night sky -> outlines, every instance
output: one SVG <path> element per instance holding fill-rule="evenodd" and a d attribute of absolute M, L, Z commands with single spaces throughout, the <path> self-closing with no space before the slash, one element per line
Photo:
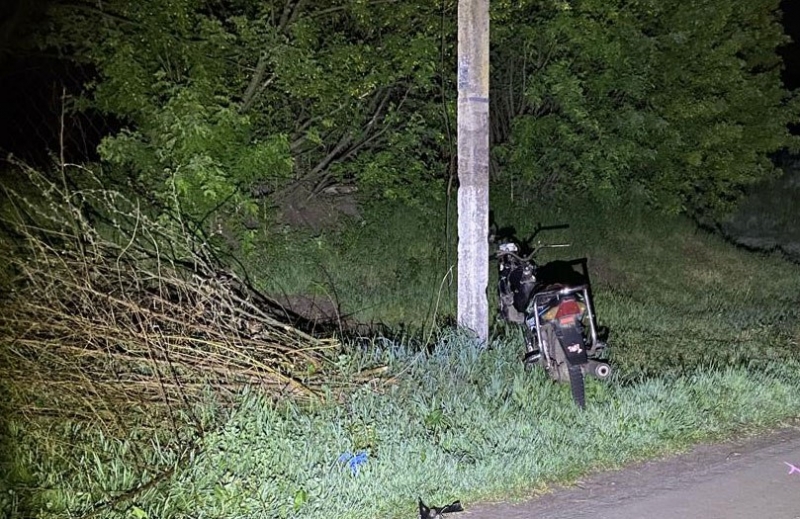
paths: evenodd
<path fill-rule="evenodd" d="M 89 74 L 56 59 L 43 57 L 22 59 L 8 52 L 8 47 L 18 36 L 13 29 L 20 25 L 13 23 L 15 16 L 24 15 L 34 19 L 49 0 L 0 0 L 0 155 L 5 156 L 8 151 L 39 166 L 50 160 L 45 150 L 58 149 L 59 122 L 62 90 L 66 85 L 67 93 L 78 94 L 82 81 L 88 78 Z M 99 138 L 116 126 L 108 120 L 89 116 L 75 116 L 67 121 L 65 135 L 67 152 L 73 155 L 68 160 L 78 162 L 92 158 Z M 800 0 L 783 0 L 780 5 L 784 15 L 783 21 L 786 31 L 795 42 L 780 49 L 785 65 L 782 77 L 785 85 L 791 89 L 800 88 Z M 795 132 L 800 132 L 800 126 L 795 126 Z"/>

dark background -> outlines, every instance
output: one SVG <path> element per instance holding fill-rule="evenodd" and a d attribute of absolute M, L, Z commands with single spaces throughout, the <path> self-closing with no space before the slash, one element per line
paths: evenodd
<path fill-rule="evenodd" d="M 782 48 L 780 53 L 783 58 L 785 66 L 783 73 L 783 77 L 784 85 L 790 89 L 796 89 L 800 84 L 800 4 L 795 0 L 783 0 L 781 3 L 781 9 L 783 12 L 783 22 L 785 31 L 793 40 L 791 44 Z"/>

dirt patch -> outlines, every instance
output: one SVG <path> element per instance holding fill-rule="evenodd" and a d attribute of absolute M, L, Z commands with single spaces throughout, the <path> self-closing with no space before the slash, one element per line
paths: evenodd
<path fill-rule="evenodd" d="M 357 321 L 353 316 L 343 313 L 337 301 L 323 295 L 312 295 L 294 294 L 273 296 L 272 299 L 282 306 L 290 315 L 290 319 L 301 319 L 304 329 L 313 334 L 328 335 L 333 333 L 348 337 L 359 337 L 384 335 L 389 332 L 386 326 L 380 323 L 366 323 Z"/>
<path fill-rule="evenodd" d="M 292 313 L 296 314 L 306 320 L 321 324 L 335 324 L 341 320 L 341 313 L 336 302 L 325 296 L 289 295 L 275 297 L 275 300 Z"/>

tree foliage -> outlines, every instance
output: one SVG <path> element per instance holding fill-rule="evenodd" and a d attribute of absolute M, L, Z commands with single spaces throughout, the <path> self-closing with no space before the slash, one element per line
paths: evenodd
<path fill-rule="evenodd" d="M 509 176 L 528 178 L 539 190 L 589 191 L 596 195 L 616 197 L 634 184 L 644 188 L 653 202 L 669 211 L 727 210 L 745 186 L 776 171 L 768 157 L 772 152 L 793 144 L 786 125 L 799 119 L 796 99 L 783 89 L 780 79 L 781 62 L 775 49 L 788 41 L 779 23 L 776 0 L 743 1 L 709 0 L 698 2 L 639 0 L 580 0 L 540 4 L 540 10 L 528 16 L 515 16 L 515 4 L 506 3 L 500 41 L 513 40 L 513 45 L 496 45 L 496 69 L 510 79 L 496 86 L 495 106 L 514 97 L 515 113 L 503 120 L 508 140 L 495 149 Z"/>
<path fill-rule="evenodd" d="M 267 0 L 109 0 L 97 6 L 76 2 L 54 4 L 39 43 L 97 68 L 98 79 L 87 87 L 86 104 L 124 120 L 124 129 L 105 138 L 99 151 L 109 169 L 144 186 L 165 201 L 178 201 L 187 212 L 201 217 L 225 204 L 243 216 L 256 212 L 260 198 L 279 199 L 298 186 L 311 195 L 335 184 L 351 184 L 370 194 L 412 200 L 437 191 L 447 178 L 453 139 L 449 132 L 454 111 L 455 0 Z M 513 179 L 540 195 L 586 193 L 614 200 L 635 184 L 660 206 L 672 211 L 726 209 L 744 186 L 773 172 L 769 154 L 792 143 L 786 125 L 798 119 L 798 102 L 781 86 L 777 47 L 787 42 L 779 24 L 778 0 L 496 0 L 492 2 L 492 51 L 491 106 L 494 179 Z"/>
<path fill-rule="evenodd" d="M 81 4 L 58 4 L 50 11 L 50 23 L 41 44 L 68 52 L 73 58 L 96 66 L 99 80 L 87 86 L 87 103 L 126 122 L 125 129 L 104 139 L 99 151 L 106 163 L 146 186 L 165 200 L 178 199 L 189 213 L 201 217 L 228 201 L 242 213 L 254 212 L 254 201 L 265 195 L 284 196 L 287 188 L 301 186 L 312 195 L 335 183 L 356 183 L 390 197 L 408 199 L 441 176 L 435 164 L 442 161 L 443 134 L 437 121 L 429 125 L 431 116 L 441 112 L 440 21 L 439 6 L 421 1 L 350 2 L 293 0 L 264 2 L 199 0 L 109 0 L 100 9 Z"/>

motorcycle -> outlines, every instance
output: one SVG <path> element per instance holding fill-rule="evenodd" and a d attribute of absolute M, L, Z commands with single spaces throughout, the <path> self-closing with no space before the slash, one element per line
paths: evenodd
<path fill-rule="evenodd" d="M 570 244 L 543 244 L 539 242 L 531 248 L 528 244 L 543 230 L 562 229 L 566 226 L 543 227 L 538 225 L 532 237 L 522 243 L 512 238 L 501 241 L 496 254 L 499 266 L 499 279 L 498 283 L 500 316 L 505 321 L 523 326 L 526 351 L 523 360 L 527 366 L 541 365 L 553 381 L 564 383 L 569 382 L 573 399 L 579 407 L 585 408 L 585 374 L 603 380 L 611 376 L 612 370 L 605 358 L 607 346 L 608 328 L 597 326 L 588 274 L 586 258 L 569 261 L 557 260 L 540 265 L 535 260 L 536 255 L 545 248 L 568 247 Z M 579 264 L 582 268 L 581 272 L 575 269 Z"/>

